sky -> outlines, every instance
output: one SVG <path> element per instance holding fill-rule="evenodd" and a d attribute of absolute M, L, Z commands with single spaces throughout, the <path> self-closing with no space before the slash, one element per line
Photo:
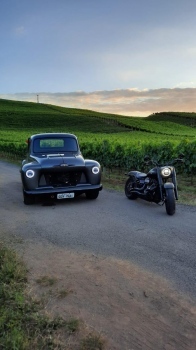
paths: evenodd
<path fill-rule="evenodd" d="M 169 111 L 177 111 L 196 112 L 196 0 L 40 0 L 0 0 L 0 98 L 47 103 L 69 107 L 82 108 L 104 112 L 135 116 L 146 116 L 154 112 Z"/>

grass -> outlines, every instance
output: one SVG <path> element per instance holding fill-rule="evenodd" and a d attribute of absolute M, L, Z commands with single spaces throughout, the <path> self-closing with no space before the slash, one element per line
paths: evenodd
<path fill-rule="evenodd" d="M 179 112 L 157 113 L 145 118 L 139 117 L 127 117 L 120 115 L 101 113 L 88 110 L 60 107 L 52 105 L 26 102 L 4 100 L 0 98 L 0 148 L 1 152 L 10 152 L 24 158 L 27 151 L 27 146 L 25 141 L 33 134 L 51 132 L 66 132 L 76 134 L 78 138 L 81 151 L 86 159 L 95 159 L 105 167 L 116 166 L 126 167 L 128 163 L 134 167 L 141 168 L 141 164 L 144 154 L 148 154 L 160 158 L 161 162 L 171 156 L 177 157 L 180 152 L 185 154 L 185 166 L 187 171 L 195 170 L 196 165 L 195 160 L 196 138 L 196 113 L 181 113 Z"/>
<path fill-rule="evenodd" d="M 127 117 L 119 115 L 95 112 L 88 110 L 60 107 L 52 105 L 26 102 L 14 101 L 0 99 L 0 108 L 1 142 L 21 142 L 24 134 L 24 140 L 33 133 L 46 132 L 67 132 L 76 133 L 82 137 L 83 133 L 87 134 L 92 134 L 92 137 L 99 137 L 100 133 L 109 136 L 113 134 L 123 134 L 119 137 L 123 140 L 125 134 L 131 138 L 135 133 L 139 132 L 142 137 L 147 136 L 153 138 L 158 135 L 167 139 L 167 135 L 172 135 L 172 139 L 179 140 L 180 137 L 189 137 L 195 140 L 196 134 L 195 130 L 196 122 L 196 113 L 159 113 L 145 118 L 139 117 Z"/>
<path fill-rule="evenodd" d="M 7 248 L 0 242 L 0 324 L 0 349 L 11 350 L 29 350 L 33 349 L 40 350 L 50 350 L 64 349 L 68 348 L 66 344 L 70 344 L 70 334 L 76 334 L 80 326 L 80 321 L 74 318 L 66 320 L 59 317 L 51 318 L 44 314 L 40 303 L 32 299 L 25 293 L 27 282 L 27 270 L 24 264 L 17 256 L 15 252 Z M 100 337 L 95 336 L 91 337 L 89 336 L 78 339 L 77 349 L 82 350 L 92 350 L 103 349 L 103 343 Z M 76 349 L 74 344 L 74 347 L 69 349 Z"/>
<path fill-rule="evenodd" d="M 61 289 L 63 290 L 58 290 L 56 294 L 58 299 L 62 299 L 67 297 L 69 294 L 73 293 L 73 291 L 71 290 Z"/>
<path fill-rule="evenodd" d="M 90 334 L 87 338 L 83 340 L 81 346 L 80 350 L 102 350 L 103 348 L 103 343 L 102 339 L 98 336 Z"/>
<path fill-rule="evenodd" d="M 181 175 L 179 175 L 178 178 L 178 184 L 179 202 L 181 203 L 189 205 L 196 205 L 196 176 L 188 177 Z"/>
<path fill-rule="evenodd" d="M 53 286 L 57 281 L 57 279 L 53 277 L 45 276 L 43 276 L 36 280 L 36 281 L 40 286 L 44 287 Z"/>

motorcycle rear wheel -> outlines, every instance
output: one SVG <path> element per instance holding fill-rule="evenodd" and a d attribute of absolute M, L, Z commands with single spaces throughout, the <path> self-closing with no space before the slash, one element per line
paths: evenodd
<path fill-rule="evenodd" d="M 129 191 L 133 188 L 134 182 L 134 180 L 132 176 L 130 176 L 127 180 L 125 184 L 125 194 L 128 199 L 133 200 L 137 199 L 137 194 L 131 192 Z"/>
<path fill-rule="evenodd" d="M 174 191 L 173 189 L 167 189 L 166 192 L 165 206 L 167 214 L 169 215 L 173 215 L 175 213 L 176 205 Z"/>

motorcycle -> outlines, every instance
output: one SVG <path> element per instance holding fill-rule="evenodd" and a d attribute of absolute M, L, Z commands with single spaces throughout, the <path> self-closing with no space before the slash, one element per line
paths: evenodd
<path fill-rule="evenodd" d="M 163 205 L 165 204 L 166 213 L 169 215 L 174 215 L 176 208 L 176 200 L 178 200 L 177 181 L 175 168 L 173 164 L 177 162 L 183 162 L 184 155 L 180 154 L 179 158 L 173 160 L 170 164 L 164 165 L 160 164 L 152 159 L 148 156 L 144 156 L 144 161 L 146 165 L 153 165 L 155 166 L 146 173 L 138 171 L 131 171 L 127 174 L 129 178 L 127 180 L 125 184 L 125 194 L 128 199 L 133 200 L 140 198 L 150 202 L 155 202 L 156 204 Z"/>

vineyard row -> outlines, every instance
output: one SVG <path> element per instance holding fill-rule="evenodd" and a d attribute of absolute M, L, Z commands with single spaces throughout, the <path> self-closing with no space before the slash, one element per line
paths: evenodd
<path fill-rule="evenodd" d="M 148 155 L 152 158 L 164 164 L 177 157 L 182 153 L 184 154 L 184 162 L 178 170 L 182 173 L 192 174 L 196 175 L 196 141 L 188 141 L 184 140 L 176 145 L 177 144 L 171 142 L 155 143 L 149 143 L 141 144 L 140 146 L 132 144 L 128 146 L 116 143 L 112 143 L 106 140 L 98 142 L 88 142 L 80 141 L 80 148 L 84 157 L 90 159 L 96 159 L 104 167 L 110 168 L 137 169 L 143 171 L 144 169 L 144 156 Z M 8 153 L 22 159 L 26 157 L 27 147 L 25 144 L 20 144 L 4 142 L 0 142 L 0 151 Z"/>

